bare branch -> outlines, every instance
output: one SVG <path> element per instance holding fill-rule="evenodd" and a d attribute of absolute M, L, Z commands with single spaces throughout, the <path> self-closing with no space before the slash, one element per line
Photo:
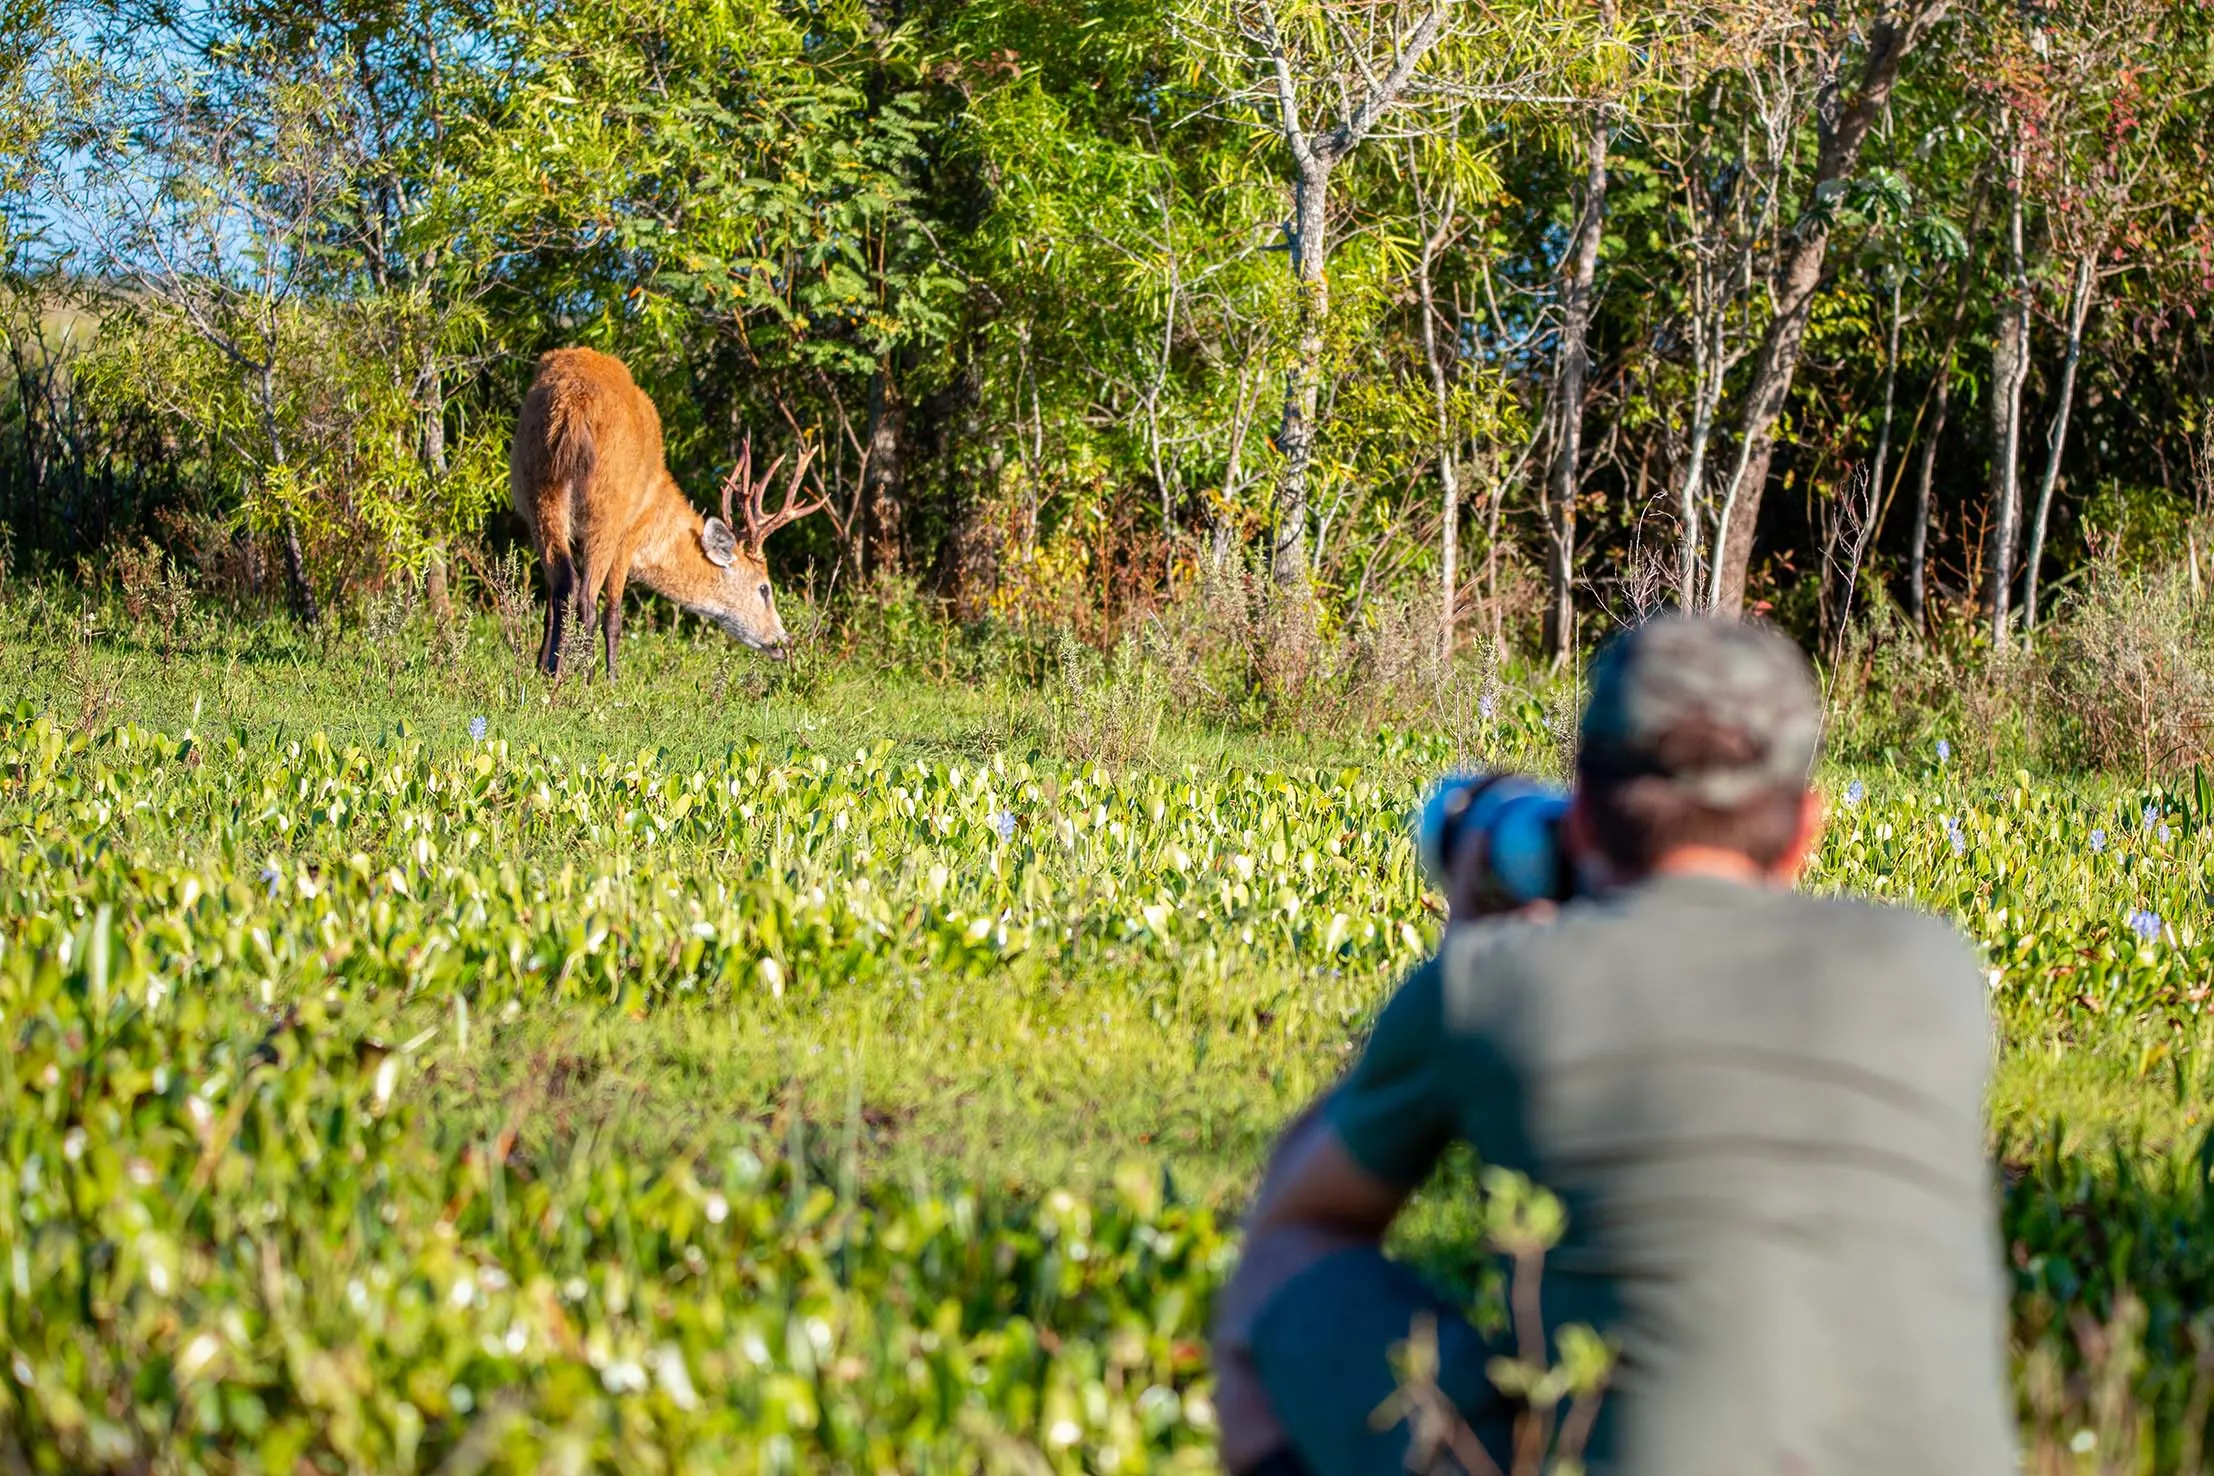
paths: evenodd
<path fill-rule="evenodd" d="M 1296 83 L 1273 9 L 1268 0 L 1258 0 L 1262 29 L 1257 38 L 1270 62 L 1272 68 L 1285 137 L 1296 161 L 1304 168 L 1309 167 L 1313 158 L 1308 140 L 1300 123 Z"/>
<path fill-rule="evenodd" d="M 1393 105 L 1438 37 L 1447 5 L 1441 2 L 1425 15 L 1400 49 L 1391 71 L 1358 108 L 1324 139 L 1318 152 L 1333 162 L 1351 152 L 1364 139 L 1377 119 Z"/>

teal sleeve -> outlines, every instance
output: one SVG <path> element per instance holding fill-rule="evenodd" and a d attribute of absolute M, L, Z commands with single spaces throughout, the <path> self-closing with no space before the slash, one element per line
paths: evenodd
<path fill-rule="evenodd" d="M 1434 957 L 1411 973 L 1380 1014 L 1368 1043 L 1349 1076 L 1332 1095 L 1326 1107 L 1326 1119 L 1354 1159 L 1368 1172 L 1397 1187 L 1413 1188 L 1425 1179 L 1456 1133 L 1457 1123 L 1442 1067 L 1446 1041 L 1443 1015 L 1442 964 Z"/>

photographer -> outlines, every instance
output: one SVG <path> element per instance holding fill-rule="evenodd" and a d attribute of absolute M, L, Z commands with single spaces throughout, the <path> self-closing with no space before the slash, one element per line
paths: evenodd
<path fill-rule="evenodd" d="M 1619 1353 L 1586 1461 L 1616 1476 L 2001 1476 L 2015 1468 L 1993 1185 L 1982 1151 L 1982 1107 L 1991 1031 L 1976 957 L 1946 923 L 1905 909 L 1791 891 L 1819 836 L 1822 808 L 1808 786 L 1821 718 L 1807 661 L 1783 636 L 1748 625 L 1670 616 L 1626 633 L 1595 660 L 1561 844 L 1581 881 L 1576 900 L 1509 919 L 1469 920 L 1485 837 L 1464 838 L 1446 937 L 1391 998 L 1350 1075 L 1284 1134 L 1249 1217 L 1244 1258 L 1222 1296 L 1214 1341 L 1224 1464 L 1234 1473 L 1389 1476 L 1406 1468 L 1409 1432 L 1370 1419 L 1396 1388 L 1387 1353 L 1425 1312 L 1438 1323 L 1438 1385 L 1504 1471 L 1514 1409 L 1488 1384 L 1485 1361 L 1501 1351 L 1377 1248 L 1396 1215 L 1454 1140 L 1556 1192 L 1570 1217 L 1541 1281 L 1546 1327 L 1580 1321 L 1610 1337 Z"/>

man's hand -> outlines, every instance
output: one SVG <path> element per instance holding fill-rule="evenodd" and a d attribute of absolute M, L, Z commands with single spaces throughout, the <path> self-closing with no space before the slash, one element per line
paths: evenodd
<path fill-rule="evenodd" d="M 1482 885 L 1488 863 L 1489 832 L 1475 826 L 1467 826 L 1462 834 L 1448 874 L 1450 879 L 1446 892 L 1449 926 L 1489 919 L 1514 917 L 1540 921 L 1552 916 L 1557 909 L 1553 902 L 1544 899 L 1522 904 L 1500 904 Z"/>

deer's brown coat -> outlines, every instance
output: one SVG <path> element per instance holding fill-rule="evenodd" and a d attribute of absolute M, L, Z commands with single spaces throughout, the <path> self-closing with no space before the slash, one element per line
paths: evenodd
<path fill-rule="evenodd" d="M 783 656 L 789 639 L 776 609 L 761 545 L 769 531 L 812 508 L 794 511 L 788 493 L 784 512 L 766 521 L 759 516 L 759 488 L 750 489 L 746 509 L 749 536 L 740 540 L 724 519 L 700 514 L 667 471 L 659 413 L 620 360 L 584 347 L 545 353 L 520 410 L 510 461 L 511 500 L 544 562 L 550 603 L 539 666 L 550 675 L 559 673 L 564 619 L 571 609 L 589 625 L 599 612 L 608 678 L 614 678 L 623 593 L 631 577 L 716 624 L 735 640 L 773 657 Z M 734 479 L 741 484 L 750 466 L 750 449 Z M 733 485 L 725 484 L 724 503 L 727 517 Z M 804 455 L 792 489 L 806 469 Z"/>

